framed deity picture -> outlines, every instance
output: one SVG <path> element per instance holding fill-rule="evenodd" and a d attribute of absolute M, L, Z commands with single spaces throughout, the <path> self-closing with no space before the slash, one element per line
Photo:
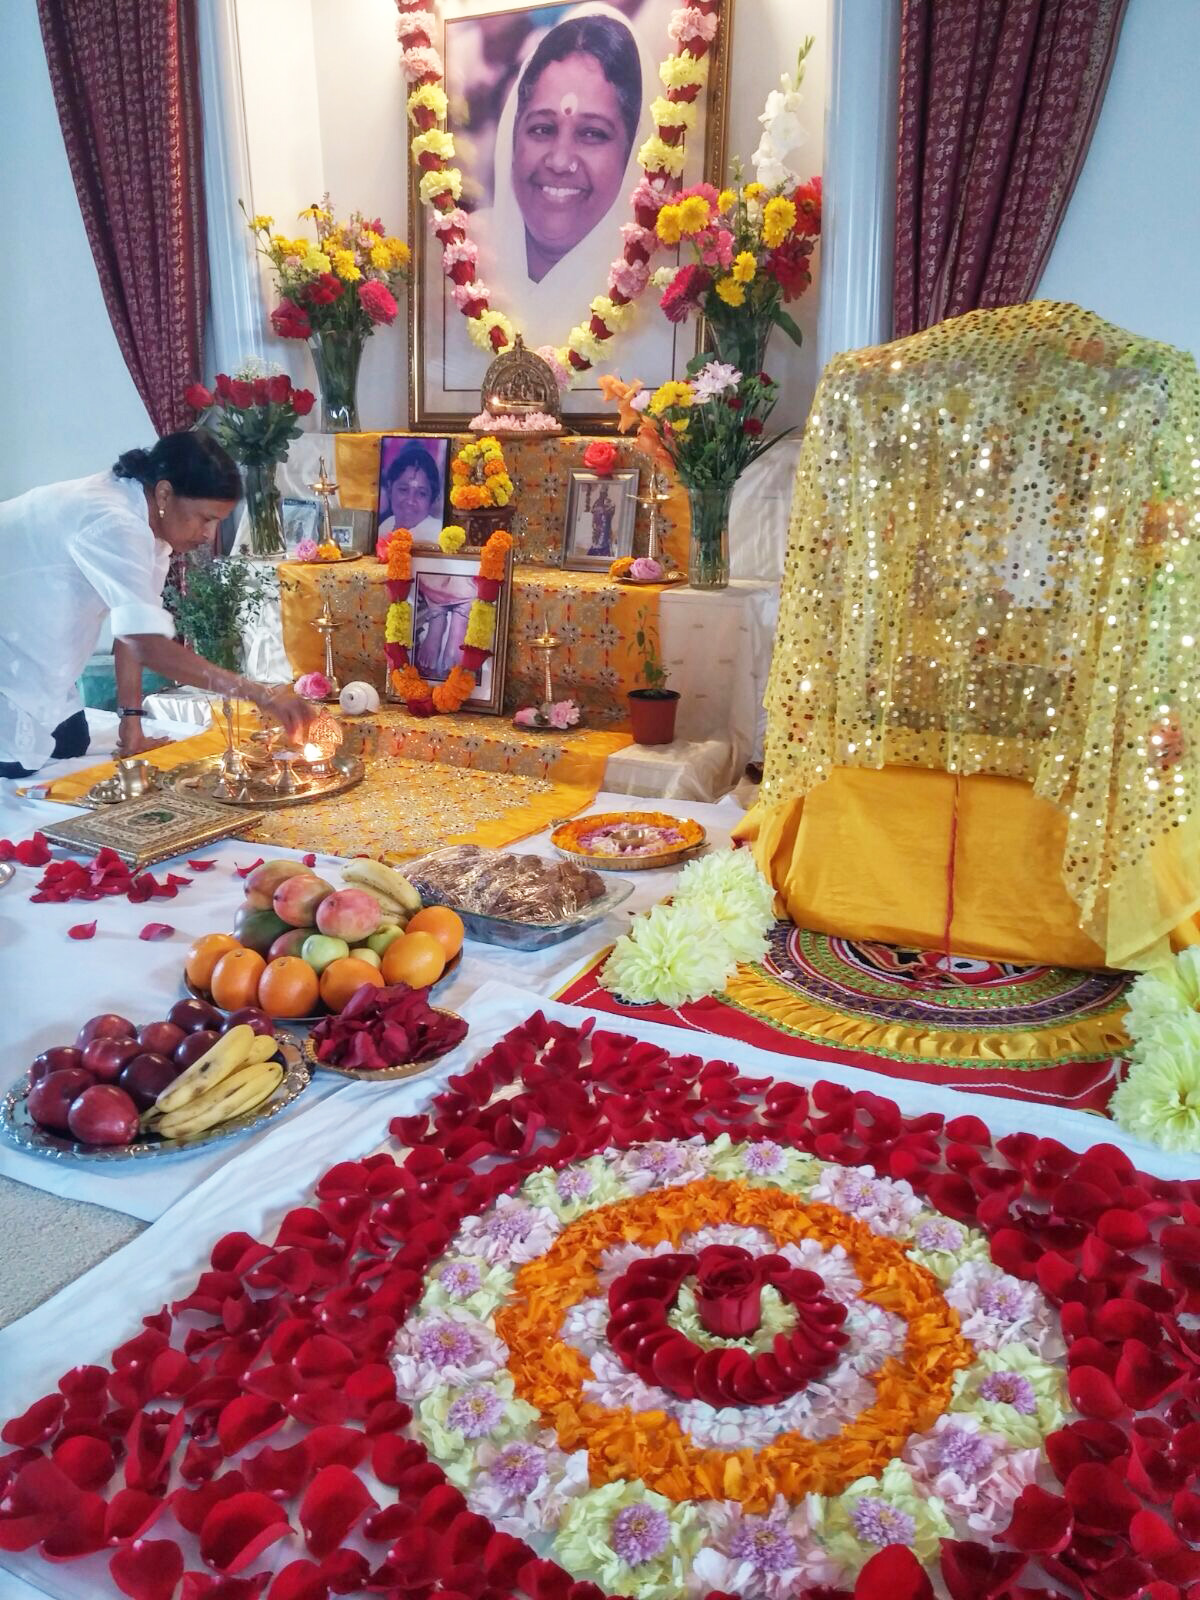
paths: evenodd
<path fill-rule="evenodd" d="M 658 66 L 678 48 L 668 31 L 678 0 L 446 0 L 435 46 L 444 54 L 448 131 L 453 135 L 467 239 L 456 247 L 459 279 L 473 274 L 489 286 L 489 306 L 508 317 L 528 348 L 564 347 L 572 327 L 588 321 L 591 300 L 607 293 L 609 268 L 625 246 L 621 228 L 634 220 L 630 197 L 643 176 L 637 153 L 656 130 L 650 107 L 663 92 Z M 412 428 L 457 429 L 479 412 L 481 383 L 493 353 L 474 344 L 459 305 L 465 285 L 452 279 L 418 191 L 421 170 L 412 168 L 408 217 L 414 272 L 409 296 Z M 565 421 L 579 429 L 613 422 L 596 381 L 602 373 L 637 374 L 649 387 L 681 375 L 697 348 L 698 324 L 671 324 L 659 311 L 652 288 L 638 298 L 611 360 L 589 370 L 564 396 Z M 735 0 L 724 0 L 706 87 L 695 101 L 697 120 L 687 137 L 683 182 L 720 181 L 724 173 L 725 77 Z M 655 266 L 675 261 L 675 252 L 656 255 Z"/>
<path fill-rule="evenodd" d="M 475 580 L 479 573 L 481 552 L 454 555 L 414 549 L 411 558 L 411 597 L 413 638 L 409 657 L 421 676 L 432 685 L 444 681 L 461 659 L 471 608 L 477 597 Z M 492 653 L 478 671 L 476 687 L 462 709 L 487 714 L 501 714 L 503 703 L 512 585 L 512 555 L 509 551 L 502 590 L 496 601 L 496 621 Z"/>
<path fill-rule="evenodd" d="M 639 473 L 636 468 L 616 471 L 604 476 L 582 469 L 571 469 L 562 550 L 562 565 L 567 569 L 607 571 L 614 560 L 632 555 L 637 503 Z"/>
<path fill-rule="evenodd" d="M 330 528 L 333 540 L 346 555 L 362 555 L 370 553 L 374 546 L 375 513 L 367 509 L 330 508 Z"/>
<path fill-rule="evenodd" d="M 397 527 L 408 527 L 416 544 L 435 545 L 445 523 L 448 489 L 449 442 L 448 438 L 395 435 L 381 438 L 378 492 L 378 537 L 385 537 Z"/>
<path fill-rule="evenodd" d="M 316 502 L 298 498 L 283 498 L 281 507 L 283 530 L 286 551 L 289 555 L 294 553 L 298 545 L 305 540 L 316 540 L 319 517 L 319 508 Z"/>

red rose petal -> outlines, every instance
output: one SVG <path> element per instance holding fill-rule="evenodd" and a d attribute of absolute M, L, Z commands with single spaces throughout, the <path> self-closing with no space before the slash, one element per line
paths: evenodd
<path fill-rule="evenodd" d="M 110 1544 L 136 1539 L 146 1532 L 166 1509 L 166 1502 L 160 1497 L 138 1490 L 126 1488 L 118 1491 L 108 1503 L 105 1520 L 105 1539 Z"/>
<path fill-rule="evenodd" d="M 109 1570 L 118 1589 L 133 1600 L 171 1600 L 183 1572 L 184 1560 L 180 1547 L 172 1540 L 138 1540 L 114 1553 L 109 1563 Z"/>
<path fill-rule="evenodd" d="M 1048 1493 L 1035 1485 L 1027 1485 L 1013 1505 L 1013 1513 L 1009 1528 L 998 1536 L 1023 1553 L 1057 1553 L 1065 1548 L 1070 1540 L 1072 1524 L 1071 1508 L 1065 1499 Z"/>
<path fill-rule="evenodd" d="M 10 1419 L 0 1432 L 0 1438 L 6 1443 L 21 1447 L 36 1446 L 51 1438 L 57 1430 L 67 1403 L 63 1395 L 55 1393 L 35 1401 L 22 1415 Z"/>
<path fill-rule="evenodd" d="M 188 859 L 187 864 L 190 869 L 197 872 L 202 872 L 216 869 L 217 863 L 214 859 Z"/>
<path fill-rule="evenodd" d="M 18 842 L 14 848 L 15 859 L 24 866 L 31 867 L 46 865 L 52 858 L 46 838 L 39 832 L 35 832 L 30 839 Z"/>
<path fill-rule="evenodd" d="M 853 1592 L 855 1600 L 932 1600 L 934 1591 L 928 1574 L 908 1546 L 890 1544 L 869 1559 L 859 1573 Z"/>
<path fill-rule="evenodd" d="M 348 1533 L 368 1511 L 376 1509 L 376 1503 L 359 1477 L 347 1468 L 337 1465 L 329 1465 L 320 1470 L 304 1495 L 299 1512 L 299 1521 L 310 1552 L 320 1558 L 337 1548 Z"/>
<path fill-rule="evenodd" d="M 234 1456 L 256 1439 L 267 1436 L 282 1427 L 287 1418 L 284 1408 L 275 1402 L 257 1395 L 244 1395 L 232 1401 L 222 1409 L 217 1424 L 217 1435 L 226 1456 Z"/>
<path fill-rule="evenodd" d="M 146 941 L 158 941 L 171 937 L 175 931 L 173 926 L 163 923 L 151 922 L 142 927 L 139 933 L 139 939 Z"/>
<path fill-rule="evenodd" d="M 941 1574 L 952 1600 L 988 1600 L 1009 1588 L 1026 1564 L 1028 1558 L 1024 1554 L 997 1550 L 978 1542 L 943 1540 L 941 1544 Z"/>
<path fill-rule="evenodd" d="M 1065 1485 L 1065 1497 L 1074 1514 L 1076 1526 L 1106 1534 L 1127 1532 L 1131 1518 L 1142 1508 L 1139 1499 L 1126 1488 L 1121 1478 L 1114 1469 L 1099 1463 L 1083 1463 L 1073 1469 Z"/>
<path fill-rule="evenodd" d="M 309 852 L 302 857 L 302 861 L 304 866 L 311 868 L 315 866 L 317 858 L 315 853 Z"/>
<path fill-rule="evenodd" d="M 52 1458 L 55 1465 L 79 1487 L 86 1490 L 99 1490 L 110 1480 L 116 1468 L 116 1461 L 112 1448 L 108 1443 L 88 1435 L 77 1435 L 64 1440 L 54 1449 Z"/>
<path fill-rule="evenodd" d="M 1153 1409 L 1180 1380 L 1181 1372 L 1178 1366 L 1164 1355 L 1149 1348 L 1139 1340 L 1131 1339 L 1124 1343 L 1113 1381 L 1117 1393 L 1126 1404 L 1138 1411 Z"/>
<path fill-rule="evenodd" d="M 268 1600 L 328 1600 L 329 1586 L 317 1564 L 305 1558 L 300 1558 L 281 1569 L 274 1579 L 268 1592 Z"/>
<path fill-rule="evenodd" d="M 68 937 L 73 940 L 81 941 L 93 938 L 97 929 L 97 921 L 74 925 L 68 929 Z"/>
<path fill-rule="evenodd" d="M 238 876 L 244 879 L 259 866 L 263 865 L 263 858 L 259 858 L 246 866 L 235 865 L 235 871 Z"/>
<path fill-rule="evenodd" d="M 1125 1414 L 1126 1407 L 1110 1378 L 1097 1368 L 1084 1366 L 1071 1371 L 1068 1376 L 1068 1391 L 1073 1405 L 1082 1415 L 1109 1420 Z"/>
<path fill-rule="evenodd" d="M 200 1552 L 205 1562 L 222 1573 L 236 1574 L 252 1563 L 269 1545 L 291 1532 L 286 1514 L 280 1506 L 263 1494 L 247 1491 L 223 1499 L 209 1511 L 200 1530 Z"/>

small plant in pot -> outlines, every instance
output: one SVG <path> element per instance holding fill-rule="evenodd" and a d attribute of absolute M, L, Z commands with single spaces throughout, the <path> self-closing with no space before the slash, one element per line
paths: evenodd
<path fill-rule="evenodd" d="M 675 723 L 679 692 L 666 688 L 667 674 L 659 658 L 656 641 L 647 625 L 644 611 L 639 618 L 634 644 L 642 659 L 642 676 L 644 687 L 629 691 L 628 699 L 633 736 L 636 743 L 643 745 L 662 745 L 672 743 L 675 735 Z"/>

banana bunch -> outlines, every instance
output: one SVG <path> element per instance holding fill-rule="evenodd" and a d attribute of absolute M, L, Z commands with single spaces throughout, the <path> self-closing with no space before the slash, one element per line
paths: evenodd
<path fill-rule="evenodd" d="M 403 927 L 422 906 L 420 897 L 413 885 L 399 872 L 378 861 L 364 858 L 353 858 L 342 867 L 342 878 L 349 885 L 367 890 L 379 903 L 384 920 Z"/>
<path fill-rule="evenodd" d="M 166 1139 L 186 1140 L 257 1107 L 269 1098 L 284 1077 L 284 1067 L 272 1059 L 278 1047 L 274 1037 L 257 1035 L 247 1024 L 233 1027 L 159 1095 L 154 1105 L 142 1115 L 142 1127 Z"/>

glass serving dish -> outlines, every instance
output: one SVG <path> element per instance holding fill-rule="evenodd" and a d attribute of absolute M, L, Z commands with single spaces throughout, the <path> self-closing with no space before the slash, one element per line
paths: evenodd
<path fill-rule="evenodd" d="M 571 938 L 593 926 L 619 907 L 632 895 L 634 884 L 614 881 L 601 896 L 567 917 L 552 923 L 522 922 L 463 910 L 448 896 L 439 896 L 435 891 L 423 891 L 422 897 L 426 904 L 442 904 L 454 909 L 463 921 L 467 939 L 517 951 L 532 952 L 548 948 Z"/>

